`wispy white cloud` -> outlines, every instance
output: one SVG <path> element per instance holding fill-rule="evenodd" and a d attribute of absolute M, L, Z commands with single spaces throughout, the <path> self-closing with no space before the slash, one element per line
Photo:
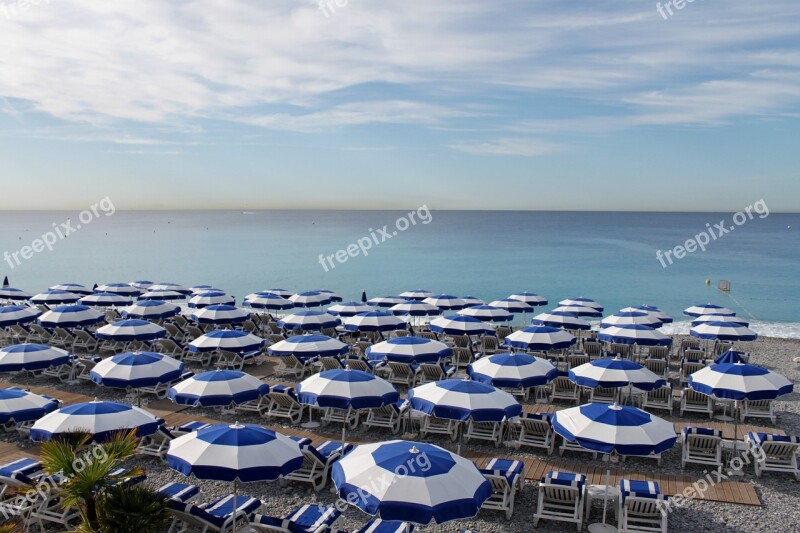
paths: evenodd
<path fill-rule="evenodd" d="M 469 142 L 450 144 L 448 147 L 455 150 L 471 154 L 534 157 L 552 154 L 562 151 L 566 148 L 557 144 L 537 139 L 515 138 L 502 138 L 500 139 L 482 142 Z"/>

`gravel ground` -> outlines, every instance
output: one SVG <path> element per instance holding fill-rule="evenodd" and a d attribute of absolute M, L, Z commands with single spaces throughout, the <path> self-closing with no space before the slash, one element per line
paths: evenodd
<path fill-rule="evenodd" d="M 745 475 L 740 481 L 754 484 L 763 503 L 761 507 L 725 504 L 705 501 L 691 501 L 670 513 L 669 527 L 672 531 L 707 532 L 737 531 L 748 532 L 768 528 L 775 531 L 798 531 L 800 522 L 800 483 L 787 474 L 769 473 L 759 479 L 755 478 L 752 467 L 745 467 Z M 513 520 L 506 520 L 503 513 L 496 511 L 482 511 L 477 518 L 444 525 L 418 528 L 419 531 L 459 531 L 464 528 L 486 533 L 493 532 L 523 533 L 532 530 L 532 516 L 536 507 L 537 489 L 529 482 L 516 499 Z M 244 485 L 240 492 L 265 501 L 271 515 L 282 516 L 303 503 L 335 504 L 336 496 L 327 489 L 316 493 L 306 484 L 259 483 Z M 800 365 L 791 361 L 800 354 L 800 340 L 763 338 L 746 346 L 753 354 L 751 361 L 785 375 L 795 383 L 800 382 Z M 775 405 L 778 426 L 789 434 L 800 435 L 800 394 L 795 393 L 782 397 Z M 664 454 L 661 467 L 651 460 L 629 459 L 625 467 L 637 470 L 680 475 L 680 446 Z M 138 466 L 147 470 L 148 482 L 154 486 L 181 479 L 181 475 L 171 470 L 155 458 L 137 457 L 125 466 Z M 50 379 L 46 384 L 56 389 L 85 394 L 103 399 L 122 401 L 126 399 L 125 393 L 87 383 L 69 386 Z M 498 456 L 520 455 L 546 459 L 544 455 L 470 443 L 466 448 Z M 348 508 L 341 523 L 343 529 L 356 530 L 370 518 L 355 508 Z M 195 480 L 208 499 L 228 494 L 231 489 L 229 484 Z M 223 415 L 213 410 L 195 409 L 197 414 L 233 421 L 259 423 L 264 421 L 256 416 Z M 563 459 L 597 466 L 604 464 L 587 454 L 567 454 Z M 563 523 L 542 521 L 536 529 L 543 531 L 569 531 L 573 527 Z M 15 433 L 0 433 L 0 440 L 15 443 L 24 448 L 31 445 Z M 354 440 L 374 438 L 374 434 L 367 435 L 367 429 L 359 428 L 347 434 Z M 42 380 L 12 375 L 13 382 L 34 385 L 43 385 Z M 601 508 L 595 505 L 591 516 L 584 524 L 600 521 Z M 441 438 L 431 438 L 425 440 L 454 450 L 453 444 Z M 701 478 L 704 470 L 690 465 L 684 474 Z M 381 435 L 387 440 L 394 438 L 388 431 Z M 706 418 L 690 416 L 700 424 Z M 757 425 L 769 425 L 768 421 L 758 420 Z"/>

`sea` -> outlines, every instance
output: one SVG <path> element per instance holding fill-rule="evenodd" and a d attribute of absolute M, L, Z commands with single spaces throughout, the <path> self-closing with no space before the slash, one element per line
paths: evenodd
<path fill-rule="evenodd" d="M 549 298 L 549 305 L 536 310 L 551 310 L 561 298 L 590 297 L 605 305 L 606 315 L 626 306 L 656 305 L 676 319 L 663 330 L 669 333 L 688 333 L 689 323 L 682 310 L 694 304 L 711 303 L 726 306 L 751 322 L 751 327 L 761 335 L 800 339 L 800 214 L 775 213 L 735 217 L 730 213 L 442 211 L 423 209 L 400 211 L 119 211 L 0 211 L 0 274 L 8 277 L 12 286 L 35 293 L 55 284 L 73 282 L 87 285 L 138 280 L 179 283 L 185 285 L 208 284 L 241 298 L 250 292 L 279 287 L 296 292 L 320 289 L 334 290 L 346 300 L 392 295 L 414 289 L 493 300 L 526 290 Z M 530 320 L 529 314 L 514 317 L 518 325 Z M 695 251 L 675 254 L 678 245 Z M 728 283 L 729 291 L 719 290 L 721 281 Z M 686 242 L 704 243 L 703 250 Z"/>

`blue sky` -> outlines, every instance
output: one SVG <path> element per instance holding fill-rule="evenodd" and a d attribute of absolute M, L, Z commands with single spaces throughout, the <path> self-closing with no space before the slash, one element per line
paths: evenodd
<path fill-rule="evenodd" d="M 461 0 L 349 1 L 324 13 L 314 0 L 182 1 L 0 0 L 0 209 L 81 209 L 108 195 L 118 208 L 404 208 L 425 204 L 435 209 L 739 210 L 763 197 L 773 211 L 800 211 L 800 187 L 797 143 L 800 138 L 800 5 L 796 0 L 695 0 L 665 19 L 651 0 Z"/>

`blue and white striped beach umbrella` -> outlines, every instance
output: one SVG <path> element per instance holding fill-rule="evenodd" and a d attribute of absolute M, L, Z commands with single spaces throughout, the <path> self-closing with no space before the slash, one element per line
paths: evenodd
<path fill-rule="evenodd" d="M 114 432 L 135 430 L 138 437 L 152 435 L 164 421 L 140 408 L 123 403 L 104 401 L 94 401 L 70 405 L 51 412 L 35 422 L 30 431 L 30 438 L 35 441 L 47 441 L 59 436 L 80 432 L 86 432 L 92 435 L 92 442 L 105 442 Z"/>
<path fill-rule="evenodd" d="M 600 326 L 603 328 L 612 326 L 631 325 L 644 325 L 659 329 L 663 324 L 659 319 L 644 312 L 630 311 L 621 311 L 615 314 L 610 315 L 602 319 Z"/>
<path fill-rule="evenodd" d="M 66 328 L 83 327 L 99 323 L 104 319 L 104 314 L 93 308 L 86 305 L 66 305 L 56 307 L 42 314 L 38 319 L 39 323 L 43 326 L 48 328 L 59 327 Z"/>
<path fill-rule="evenodd" d="M 0 389 L 0 426 L 13 422 L 17 424 L 24 422 L 36 420 L 53 411 L 59 407 L 59 402 L 52 398 L 43 396 L 18 388 L 8 388 Z"/>
<path fill-rule="evenodd" d="M 300 358 L 305 358 L 318 356 L 323 357 L 332 357 L 345 354 L 350 350 L 348 345 L 336 339 L 320 334 L 303 335 L 293 336 L 289 338 L 278 342 L 268 347 L 269 356 L 282 357 L 293 355 Z"/>
<path fill-rule="evenodd" d="M 592 327 L 590 323 L 571 313 L 561 312 L 552 312 L 550 313 L 541 313 L 535 316 L 530 322 L 534 325 L 542 325 L 567 329 L 572 330 L 590 330 Z"/>
<path fill-rule="evenodd" d="M 569 442 L 577 443 L 586 449 L 606 454 L 615 453 L 633 456 L 645 456 L 664 452 L 672 448 L 677 440 L 673 424 L 635 407 L 598 403 L 591 403 L 558 411 L 553 416 L 552 423 L 554 430 Z"/>
<path fill-rule="evenodd" d="M 95 292 L 115 294 L 130 298 L 138 297 L 142 293 L 142 289 L 127 283 L 111 283 L 98 286 L 95 290 Z"/>
<path fill-rule="evenodd" d="M 138 289 L 141 291 L 145 291 L 154 285 L 154 282 L 147 280 L 137 280 L 129 283 L 130 286 Z"/>
<path fill-rule="evenodd" d="M 566 349 L 575 344 L 576 338 L 570 333 L 560 328 L 538 325 L 540 326 L 532 326 L 510 333 L 505 339 L 506 344 L 514 348 L 532 351 L 544 351 L 551 350 Z"/>
<path fill-rule="evenodd" d="M 403 303 L 407 300 L 403 297 L 397 296 L 386 296 L 384 297 L 380 297 L 372 298 L 368 300 L 368 304 L 378 307 L 385 308 L 389 308 L 395 305 Z"/>
<path fill-rule="evenodd" d="M 125 319 L 98 328 L 95 334 L 99 339 L 119 342 L 148 341 L 166 337 L 166 330 L 162 327 L 146 320 L 134 319 Z"/>
<path fill-rule="evenodd" d="M 375 311 L 374 307 L 355 301 L 349 301 L 330 306 L 327 310 L 328 313 L 344 318 L 345 317 L 351 317 L 361 313 Z"/>
<path fill-rule="evenodd" d="M 325 306 L 333 301 L 327 293 L 323 293 L 316 291 L 308 291 L 291 295 L 288 299 L 292 302 L 294 306 L 308 308 Z"/>
<path fill-rule="evenodd" d="M 762 367 L 756 365 L 740 363 L 715 363 L 689 375 L 689 386 L 696 391 L 718 398 L 736 400 L 770 400 L 793 391 L 793 383 L 785 377 Z"/>
<path fill-rule="evenodd" d="M 344 328 L 348 331 L 373 332 L 382 332 L 393 331 L 405 328 L 405 322 L 391 313 L 380 311 L 371 311 L 357 314 L 344 320 Z"/>
<path fill-rule="evenodd" d="M 748 321 L 735 316 L 720 315 L 712 314 L 708 314 L 694 317 L 691 323 L 692 326 L 697 326 L 704 323 L 711 322 L 716 322 L 733 324 L 737 324 L 745 327 L 749 327 L 749 323 Z"/>
<path fill-rule="evenodd" d="M 414 290 L 406 291 L 398 295 L 408 300 L 412 300 L 421 301 L 429 297 L 435 296 L 433 292 L 422 289 L 418 289 Z"/>
<path fill-rule="evenodd" d="M 673 340 L 668 336 L 651 327 L 643 325 L 625 325 L 623 326 L 611 326 L 599 330 L 597 337 L 600 341 L 622 344 L 645 346 L 670 346 Z"/>
<path fill-rule="evenodd" d="M 83 285 L 75 283 L 66 283 L 49 287 L 48 290 L 53 291 L 62 291 L 71 292 L 75 294 L 82 295 L 87 295 L 92 293 L 93 291 Z"/>
<path fill-rule="evenodd" d="M 141 300 L 122 309 L 122 316 L 125 318 L 149 320 L 160 320 L 177 315 L 180 311 L 180 307 L 161 300 Z"/>
<path fill-rule="evenodd" d="M 279 310 L 284 310 L 293 308 L 294 304 L 285 298 L 277 294 L 262 291 L 257 293 L 252 293 L 246 296 L 242 305 L 258 309 Z"/>
<path fill-rule="evenodd" d="M 19 344 L 5 347 L 0 349 L 0 372 L 8 372 L 31 371 L 40 370 L 55 366 L 59 366 L 69 364 L 72 356 L 65 350 L 42 344 Z"/>
<path fill-rule="evenodd" d="M 466 306 L 466 302 L 462 299 L 452 295 L 444 294 L 439 294 L 423 299 L 423 302 L 434 306 L 443 311 L 450 310 L 458 310 L 463 308 Z"/>
<path fill-rule="evenodd" d="M 188 289 L 193 295 L 205 292 L 212 292 L 210 291 L 219 292 L 224 292 L 219 289 L 215 288 L 211 285 L 207 284 L 199 284 L 190 286 Z"/>
<path fill-rule="evenodd" d="M 202 308 L 213 305 L 235 305 L 235 298 L 220 291 L 210 291 L 193 295 L 188 302 L 188 307 L 193 308 Z"/>
<path fill-rule="evenodd" d="M 500 388 L 527 388 L 545 385 L 558 377 L 559 371 L 550 361 L 524 353 L 500 353 L 479 359 L 467 366 L 467 375 L 473 380 Z"/>
<path fill-rule="evenodd" d="M 36 308 L 23 305 L 14 305 L 12 306 L 8 306 L 0 307 L 0 327 L 6 327 L 14 325 L 29 323 L 35 321 L 42 313 Z"/>
<path fill-rule="evenodd" d="M 150 387 L 160 384 L 170 383 L 181 377 L 184 370 L 184 364 L 176 359 L 162 354 L 151 352 L 126 352 L 100 361 L 90 372 L 90 379 L 97 384 L 114 388 L 133 388 Z"/>
<path fill-rule="evenodd" d="M 399 394 L 392 384 L 381 378 L 364 371 L 345 369 L 335 369 L 321 372 L 307 378 L 296 387 L 299 402 L 308 405 L 312 405 L 322 408 L 333 408 L 347 410 L 356 410 L 377 408 L 396 403 L 399 399 Z"/>
<path fill-rule="evenodd" d="M 2 287 L 0 290 L 0 300 L 21 301 L 30 299 L 33 295 L 20 289 L 11 287 Z"/>
<path fill-rule="evenodd" d="M 368 514 L 378 516 L 385 521 L 402 521 L 425 525 L 432 522 L 437 524 L 474 517 L 492 493 L 491 483 L 484 477 L 473 462 L 435 445 L 397 440 L 381 443 L 359 445 L 332 466 L 332 478 L 340 499 L 357 507 Z"/>
<path fill-rule="evenodd" d="M 294 294 L 292 291 L 286 289 L 280 288 L 269 288 L 258 292 L 261 293 L 270 293 L 281 297 L 287 299 Z"/>
<path fill-rule="evenodd" d="M 600 310 L 590 307 L 582 305 L 562 305 L 553 309 L 553 312 L 562 313 L 570 313 L 580 317 L 601 317 L 602 313 Z"/>
<path fill-rule="evenodd" d="M 457 314 L 463 316 L 469 316 L 480 319 L 485 322 L 507 322 L 513 320 L 513 315 L 504 309 L 503 309 L 489 305 L 476 305 L 457 311 Z"/>
<path fill-rule="evenodd" d="M 464 300 L 466 306 L 469 307 L 480 305 L 486 305 L 486 301 L 477 297 L 468 295 L 469 296 L 462 296 L 461 299 Z"/>
<path fill-rule="evenodd" d="M 232 305 L 209 305 L 193 312 L 191 318 L 195 321 L 201 324 L 223 325 L 228 324 L 232 324 L 244 322 L 250 318 L 250 312 Z"/>
<path fill-rule="evenodd" d="M 435 363 L 442 359 L 452 355 L 452 348 L 443 343 L 434 340 L 411 336 L 393 338 L 368 347 L 366 351 L 367 358 L 372 361 L 385 361 L 408 363 Z"/>
<path fill-rule="evenodd" d="M 430 330 L 437 333 L 443 333 L 449 335 L 494 335 L 495 331 L 490 325 L 477 318 L 469 316 L 453 315 L 438 317 L 432 320 L 429 324 Z"/>
<path fill-rule="evenodd" d="M 434 316 L 440 314 L 441 312 L 439 308 L 423 301 L 412 300 L 408 300 L 404 302 L 393 306 L 388 310 L 398 316 L 411 316 L 415 317 L 430 316 Z"/>
<path fill-rule="evenodd" d="M 533 311 L 533 307 L 527 303 L 511 298 L 507 298 L 505 299 L 492 301 L 489 305 L 495 307 L 506 310 L 511 313 L 527 313 Z"/>
<path fill-rule="evenodd" d="M 265 339 L 244 331 L 223 329 L 209 332 L 191 341 L 189 345 L 190 352 L 207 352 L 219 350 L 224 350 L 234 352 L 249 352 L 262 349 L 265 343 Z"/>
<path fill-rule="evenodd" d="M 174 439 L 170 444 L 166 459 L 169 466 L 187 476 L 193 476 L 199 479 L 244 483 L 266 481 L 273 481 L 286 476 L 300 468 L 303 463 L 303 456 L 298 442 L 283 435 L 257 425 L 241 424 L 214 424 Z"/>
<path fill-rule="evenodd" d="M 548 304 L 548 300 L 544 297 L 540 295 L 534 293 L 528 292 L 520 292 L 510 295 L 508 298 L 524 302 L 531 306 L 543 306 Z"/>
<path fill-rule="evenodd" d="M 616 357 L 597 359 L 569 370 L 569 379 L 581 386 L 592 388 L 600 387 L 619 388 L 631 385 L 641 390 L 650 391 L 666 386 L 666 380 L 641 365 L 631 361 Z"/>
<path fill-rule="evenodd" d="M 335 327 L 341 323 L 340 319 L 326 312 L 318 311 L 303 311 L 286 316 L 277 323 L 279 327 L 289 330 L 319 331 L 322 329 Z"/>
<path fill-rule="evenodd" d="M 692 306 L 684 310 L 684 315 L 693 317 L 697 317 L 708 314 L 731 316 L 735 316 L 735 312 L 727 308 L 718 305 L 707 303 L 709 304 L 700 304 Z"/>
<path fill-rule="evenodd" d="M 753 341 L 757 339 L 758 335 L 747 327 L 738 323 L 722 322 L 703 322 L 691 328 L 690 333 L 691 336 L 706 340 L 735 341 Z"/>
<path fill-rule="evenodd" d="M 82 304 L 97 307 L 105 307 L 126 306 L 131 304 L 132 302 L 131 298 L 119 294 L 106 292 L 95 292 L 95 293 L 82 297 L 78 302 Z"/>
<path fill-rule="evenodd" d="M 317 292 L 326 295 L 331 302 L 342 302 L 343 298 L 339 295 L 333 291 L 326 289 L 317 289 L 312 292 Z"/>
<path fill-rule="evenodd" d="M 598 311 L 602 312 L 604 309 L 602 305 L 596 301 L 590 298 L 580 297 L 575 298 L 570 298 L 563 300 L 559 301 L 559 306 L 582 306 L 594 308 Z"/>
<path fill-rule="evenodd" d="M 269 385 L 255 377 L 244 372 L 233 370 L 215 370 L 192 376 L 172 386 L 167 393 L 167 397 L 177 404 L 182 405 L 209 407 L 223 407 L 259 399 L 269 393 Z"/>
<path fill-rule="evenodd" d="M 80 295 L 69 291 L 57 290 L 48 290 L 30 297 L 30 301 L 35 304 L 55 305 L 62 304 L 71 304 L 75 303 L 80 299 Z"/>
<path fill-rule="evenodd" d="M 630 307 L 624 308 L 619 311 L 624 312 L 644 312 L 650 316 L 655 318 L 662 322 L 662 324 L 672 323 L 674 319 L 659 309 L 658 307 L 646 305 L 639 305 L 641 306 Z"/>
<path fill-rule="evenodd" d="M 493 386 L 477 381 L 451 379 L 423 384 L 408 391 L 408 399 L 412 409 L 444 419 L 464 421 L 471 419 L 477 422 L 499 422 L 517 416 L 521 413 L 522 407 L 512 395 Z"/>
<path fill-rule="evenodd" d="M 149 287 L 148 291 L 172 291 L 180 293 L 187 295 L 191 294 L 191 290 L 180 284 L 171 282 L 161 282 L 163 283 L 158 283 Z"/>
<path fill-rule="evenodd" d="M 140 300 L 150 300 L 171 301 L 186 299 L 186 294 L 177 291 L 167 290 L 149 290 L 140 296 Z"/>

